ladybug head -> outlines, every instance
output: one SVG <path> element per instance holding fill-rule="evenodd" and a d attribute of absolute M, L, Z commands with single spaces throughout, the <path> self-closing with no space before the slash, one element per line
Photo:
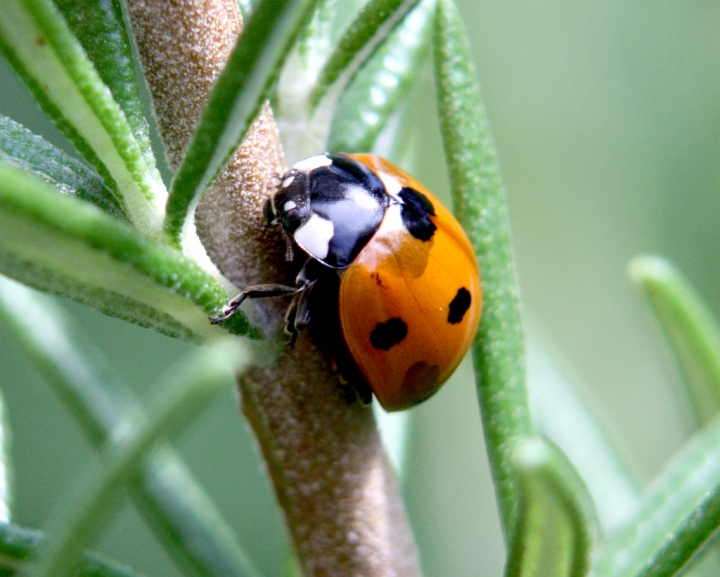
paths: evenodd
<path fill-rule="evenodd" d="M 307 172 L 293 169 L 285 174 L 278 189 L 271 199 L 265 204 L 265 218 L 269 224 L 280 224 L 287 232 L 291 234 L 311 217 L 310 194 L 310 184 Z"/>

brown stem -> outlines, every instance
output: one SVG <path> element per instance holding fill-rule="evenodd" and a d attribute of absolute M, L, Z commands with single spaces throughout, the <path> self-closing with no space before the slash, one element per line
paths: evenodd
<path fill-rule="evenodd" d="M 336 344 L 341 341 L 333 308 L 322 301 L 325 319 L 319 318 L 310 334 L 302 335 L 293 350 L 282 349 L 275 365 L 252 369 L 241 378 L 242 407 L 259 440 L 300 561 L 306 575 L 362 577 L 415 576 L 420 574 L 415 548 L 394 474 L 381 446 L 371 409 L 359 405 L 352 390 L 339 379 L 332 359 Z M 170 166 L 176 169 L 212 85 L 229 54 L 242 27 L 236 0 L 127 0 L 129 14 Z M 284 237 L 263 223 L 262 206 L 272 192 L 272 179 L 283 172 L 283 156 L 271 110 L 266 105 L 233 159 L 205 196 L 196 213 L 196 226 L 208 253 L 223 273 L 239 287 L 265 282 L 291 282 L 298 263 L 286 264 Z M 276 299 L 249 307 L 251 316 L 276 337 L 287 302 Z M 269 339 L 268 347 L 276 347 L 277 338 Z"/>

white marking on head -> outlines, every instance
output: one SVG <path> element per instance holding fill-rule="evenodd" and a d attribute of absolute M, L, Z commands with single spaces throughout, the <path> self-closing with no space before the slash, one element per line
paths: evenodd
<path fill-rule="evenodd" d="M 334 226 L 332 222 L 313 213 L 309 220 L 296 230 L 293 235 L 298 244 L 313 257 L 322 260 L 326 258 L 329 252 L 329 244 L 334 234 Z"/>
<path fill-rule="evenodd" d="M 297 206 L 296 202 L 292 200 L 289 200 L 284 203 L 283 208 L 284 211 L 287 212 L 296 208 Z"/>
<path fill-rule="evenodd" d="M 386 189 L 387 194 L 399 200 L 399 193 L 403 187 L 398 180 L 394 177 L 388 174 L 381 173 L 379 175 Z"/>
<path fill-rule="evenodd" d="M 281 183 L 282 188 L 286 188 L 292 184 L 296 176 L 292 175 L 282 181 L 282 185 Z"/>
<path fill-rule="evenodd" d="M 332 164 L 332 160 L 326 155 L 319 155 L 307 158 L 296 163 L 292 168 L 299 171 L 305 171 L 309 172 L 317 168 L 328 166 Z"/>

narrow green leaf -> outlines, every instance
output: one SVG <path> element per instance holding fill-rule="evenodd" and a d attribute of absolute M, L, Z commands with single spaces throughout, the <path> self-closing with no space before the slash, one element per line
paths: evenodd
<path fill-rule="evenodd" d="M 154 171 L 156 167 L 155 158 L 151 146 L 149 126 L 143 105 L 129 37 L 119 0 L 54 0 L 55 4 L 64 17 L 68 25 L 85 51 L 103 81 L 110 90 L 115 100 L 121 108 L 139 146 L 149 169 Z"/>
<path fill-rule="evenodd" d="M 205 190 L 219 174 L 239 145 L 259 112 L 299 31 L 311 15 L 317 0 L 261 0 L 260 4 L 254 9 L 251 18 L 230 57 L 225 68 L 216 82 L 173 184 L 168 202 L 165 229 L 174 242 L 179 246 L 185 221 L 195 208 Z"/>
<path fill-rule="evenodd" d="M 400 23 L 357 75 L 340 98 L 331 128 L 327 149 L 334 152 L 363 152 L 372 150 L 380 133 L 407 100 L 411 88 L 422 70 L 429 51 L 429 41 L 435 12 L 436 0 L 422 0 Z"/>
<path fill-rule="evenodd" d="M 273 99 L 273 111 L 282 141 L 286 161 L 288 165 L 327 149 L 328 134 L 338 98 L 344 86 L 333 86 L 322 105 L 312 110 L 310 98 L 321 71 L 332 51 L 342 30 L 355 15 L 362 0 L 318 0 L 316 10 L 309 24 L 302 31 L 282 70 Z"/>
<path fill-rule="evenodd" d="M 129 486 L 139 508 L 178 566 L 203 575 L 215 575 L 227 577 L 259 577 L 260 573 L 240 545 L 236 534 L 221 515 L 217 508 L 176 452 L 166 446 L 155 451 L 139 471 L 129 479 Z"/>
<path fill-rule="evenodd" d="M 295 48 L 299 54 L 300 64 L 298 73 L 315 78 L 319 72 L 322 65 L 332 50 L 332 42 L 335 31 L 335 24 L 338 7 L 338 0 L 318 0 L 313 16 L 308 24 L 300 31 Z M 284 75 L 288 70 L 283 70 Z M 347 8 L 343 3 L 343 9 Z"/>
<path fill-rule="evenodd" d="M 720 420 L 716 419 L 690 441 L 672 460 L 644 496 L 640 512 L 626 523 L 624 530 L 616 532 L 599 553 L 593 575 L 600 577 L 669 577 L 675 575 L 710 544 L 720 526 Z"/>
<path fill-rule="evenodd" d="M 209 323 L 208 316 L 216 313 L 227 300 L 227 293 L 219 283 L 178 252 L 144 237 L 126 224 L 111 217 L 97 208 L 74 197 L 59 194 L 44 183 L 14 167 L 0 162 L 0 272 L 37 288 L 77 300 L 104 312 L 185 340 L 198 342 L 223 332 Z M 229 330 L 241 334 L 247 333 L 249 329 L 245 316 L 235 314 L 236 322 Z"/>
<path fill-rule="evenodd" d="M 104 364 L 96 351 L 78 342 L 70 322 L 53 300 L 12 281 L 0 277 L 0 313 L 33 363 L 50 384 L 80 425 L 84 433 L 96 449 L 102 449 L 125 421 L 128 414 L 142 409 L 131 393 Z M 129 481 L 131 494 L 146 518 L 179 566 L 199 570 L 201 574 L 237 577 L 259 575 L 247 560 L 232 531 L 176 452 L 168 446 L 160 446 Z"/>
<path fill-rule="evenodd" d="M 57 305 L 55 300 L 12 280 L 0 276 L 0 317 L 6 331 L 13 335 L 25 354 L 29 357 L 33 366 L 46 380 L 78 423 L 91 444 L 98 449 L 112 439 L 113 433 L 124 421 L 126 414 L 139 409 L 127 390 L 119 381 L 115 373 L 102 360 L 97 352 L 90 350 L 85 355 L 81 351 L 89 348 L 80 344 L 71 329 L 72 323 Z"/>
<path fill-rule="evenodd" d="M 505 577 L 585 577 L 588 571 L 592 542 L 593 513 L 589 495 L 582 482 L 562 453 L 539 438 L 519 441 L 515 446 L 512 454 L 514 467 L 518 476 L 521 496 L 518 511 L 517 527 L 508 558 Z"/>
<path fill-rule="evenodd" d="M 331 54 L 320 73 L 316 86 L 310 97 L 310 107 L 313 111 L 324 98 L 332 85 L 339 81 L 344 85 L 350 82 L 357 72 L 370 58 L 381 44 L 401 21 L 417 4 L 419 0 L 370 0 L 360 11 L 354 20 L 348 27 L 341 38 L 335 51 Z"/>
<path fill-rule="evenodd" d="M 13 472 L 11 450 L 11 436 L 6 403 L 3 395 L 0 395 L 0 523 L 9 523 L 11 519 L 12 506 L 13 502 Z"/>
<path fill-rule="evenodd" d="M 101 178 L 91 169 L 84 164 L 66 154 L 39 136 L 33 134 L 19 124 L 8 118 L 0 115 L 0 159 L 35 175 L 51 184 L 62 193 L 75 195 L 96 205 L 116 217 L 124 218 L 120 205 L 114 195 L 104 184 Z"/>
<path fill-rule="evenodd" d="M 66 505 L 62 514 L 57 517 L 50 534 L 57 535 L 57 541 L 51 544 L 38 569 L 31 574 L 37 577 L 51 577 L 71 574 L 80 561 L 83 549 L 98 537 L 102 524 L 111 517 L 116 506 L 121 486 L 126 479 L 137 471 L 160 438 L 169 437 L 186 425 L 222 388 L 232 383 L 232 377 L 248 363 L 251 354 L 237 340 L 229 338 L 202 349 L 177 367 L 157 386 L 148 407 L 147 417 L 143 414 L 133 415 L 124 428 L 126 434 L 103 452 L 102 459 L 105 468 L 99 473 L 85 476 Z"/>
<path fill-rule="evenodd" d="M 575 381 L 571 381 L 566 373 L 560 370 L 545 348 L 540 346 L 531 331 L 528 343 L 528 390 L 533 419 L 542 435 L 558 446 L 568 457 L 583 479 L 596 505 L 598 519 L 606 535 L 637 513 L 640 505 L 639 494 L 617 451 L 588 407 L 574 389 Z"/>
<path fill-rule="evenodd" d="M 157 239 L 162 235 L 161 223 L 166 196 L 166 192 L 157 170 L 147 164 L 143 149 L 136 139 L 124 113 L 100 77 L 60 13 L 50 0 L 9 0 L 3 4 L 3 13 L 0 19 L 0 49 L 28 86 L 39 103 L 88 161 L 106 181 L 107 186 L 116 193 L 126 216 L 142 231 Z"/>
<path fill-rule="evenodd" d="M 5 523 L 0 523 L 0 574 L 16 575 L 28 560 L 37 558 L 45 539 L 44 535 L 39 531 L 27 529 Z M 95 553 L 85 553 L 78 570 L 74 577 L 140 577 L 140 575 L 127 566 L 111 560 Z"/>
<path fill-rule="evenodd" d="M 647 297 L 672 347 L 684 377 L 696 418 L 700 424 L 704 425 L 720 412 L 720 330 L 712 312 L 684 275 L 665 259 L 653 256 L 639 256 L 632 261 L 629 268 L 630 274 L 636 285 Z"/>
<path fill-rule="evenodd" d="M 517 487 L 508 452 L 517 439 L 534 436 L 527 402 L 524 343 L 518 300 L 518 291 L 511 245 L 505 196 L 500 180 L 495 149 L 490 132 L 465 32 L 453 0 L 439 0 L 434 42 L 435 50 L 436 81 L 441 128 L 456 211 L 459 220 L 467 232 L 478 258 L 483 283 L 484 303 L 481 322 L 473 350 L 485 436 L 499 498 L 502 521 L 507 535 L 512 535 L 516 504 L 518 500 Z"/>

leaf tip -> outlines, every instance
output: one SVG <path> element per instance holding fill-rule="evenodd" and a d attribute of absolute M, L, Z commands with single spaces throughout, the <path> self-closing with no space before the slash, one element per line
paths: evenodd
<path fill-rule="evenodd" d="M 650 284 L 661 282 L 665 282 L 676 275 L 675 267 L 666 259 L 655 255 L 643 254 L 635 257 L 630 261 L 627 268 L 628 274 L 632 282 L 637 286 L 646 286 Z"/>
<path fill-rule="evenodd" d="M 547 444 L 539 438 L 533 437 L 520 439 L 516 444 L 511 454 L 512 463 L 514 467 L 518 472 L 525 473 L 538 470 L 544 467 L 551 459 L 551 455 Z"/>

